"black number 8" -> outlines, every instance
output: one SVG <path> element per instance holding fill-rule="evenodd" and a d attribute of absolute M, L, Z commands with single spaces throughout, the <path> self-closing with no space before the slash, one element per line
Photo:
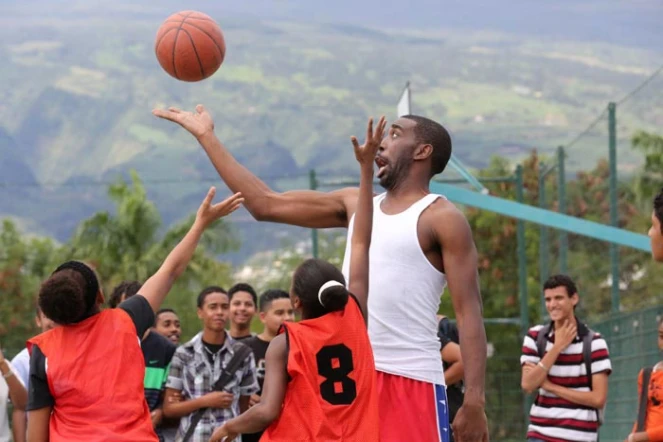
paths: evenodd
<path fill-rule="evenodd" d="M 320 384 L 320 390 L 322 398 L 329 403 L 333 405 L 350 405 L 356 399 L 356 382 L 347 376 L 354 370 L 352 351 L 346 346 L 342 344 L 323 347 L 317 354 L 316 357 L 319 375 L 325 378 L 325 381 Z M 337 392 L 336 387 L 339 383 L 341 387 L 341 391 Z"/>

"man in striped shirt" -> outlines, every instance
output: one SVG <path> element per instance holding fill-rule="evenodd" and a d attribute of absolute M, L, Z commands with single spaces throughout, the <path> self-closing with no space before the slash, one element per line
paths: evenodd
<path fill-rule="evenodd" d="M 574 282 L 567 275 L 554 275 L 546 281 L 543 288 L 546 307 L 551 319 L 551 323 L 530 328 L 524 339 L 521 359 L 522 371 L 521 386 L 528 394 L 538 390 L 535 402 L 530 411 L 530 422 L 527 435 L 529 442 L 598 441 L 599 415 L 606 403 L 608 387 L 608 376 L 612 370 L 606 342 L 599 334 L 594 332 L 576 318 L 575 311 L 579 298 Z M 545 333 L 545 339 L 539 337 L 540 332 Z M 585 344 L 592 347 L 585 350 Z"/>

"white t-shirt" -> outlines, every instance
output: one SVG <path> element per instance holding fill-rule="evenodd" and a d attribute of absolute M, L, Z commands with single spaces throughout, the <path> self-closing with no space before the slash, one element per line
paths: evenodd
<path fill-rule="evenodd" d="M 5 379 L 3 376 L 0 376 L 0 442 L 9 442 L 12 440 L 9 425 L 9 420 L 7 411 L 9 399 L 9 388 Z M 14 371 L 12 366 L 7 360 L 10 370 Z"/>
<path fill-rule="evenodd" d="M 26 389 L 26 391 L 29 387 L 30 356 L 27 348 L 25 348 L 11 360 L 11 364 L 13 367 L 16 374 L 22 382 Z"/>

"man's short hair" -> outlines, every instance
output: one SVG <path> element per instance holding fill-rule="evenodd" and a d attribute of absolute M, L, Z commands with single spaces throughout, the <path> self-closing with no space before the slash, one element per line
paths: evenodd
<path fill-rule="evenodd" d="M 560 287 L 565 287 L 568 295 L 570 297 L 578 293 L 577 287 L 573 281 L 569 276 L 562 274 L 558 274 L 549 277 L 545 282 L 543 286 L 543 290 L 554 289 Z"/>
<path fill-rule="evenodd" d="M 258 304 L 257 294 L 254 288 L 250 285 L 246 283 L 237 283 L 231 287 L 228 291 L 228 297 L 231 302 L 235 293 L 242 292 L 246 292 L 250 294 L 256 307 Z"/>
<path fill-rule="evenodd" d="M 227 291 L 223 288 L 219 286 L 209 286 L 202 290 L 199 294 L 197 298 L 197 307 L 202 308 L 204 304 L 206 298 L 209 294 L 214 293 L 218 293 L 227 294 Z"/>
<path fill-rule="evenodd" d="M 269 289 L 264 292 L 260 297 L 259 301 L 260 307 L 259 307 L 261 312 L 264 312 L 268 310 L 273 302 L 278 299 L 290 299 L 289 295 L 286 291 L 279 289 Z"/>
<path fill-rule="evenodd" d="M 414 135 L 417 143 L 424 144 L 430 144 L 433 149 L 431 157 L 431 175 L 433 176 L 444 171 L 450 159 L 452 151 L 452 143 L 451 138 L 447 130 L 440 124 L 430 119 L 424 117 L 413 115 L 406 115 L 402 117 L 415 122 Z"/>

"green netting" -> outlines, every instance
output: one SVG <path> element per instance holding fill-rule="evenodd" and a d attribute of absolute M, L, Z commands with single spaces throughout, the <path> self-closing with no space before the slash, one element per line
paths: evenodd
<path fill-rule="evenodd" d="M 635 312 L 616 315 L 608 319 L 593 324 L 593 328 L 601 333 L 605 338 L 609 347 L 613 371 L 609 379 L 608 403 L 606 408 L 605 423 L 600 432 L 601 442 L 622 442 L 629 433 L 637 416 L 638 403 L 637 384 L 637 374 L 641 368 L 653 365 L 661 359 L 660 352 L 657 346 L 658 330 L 658 323 L 663 313 L 663 307 L 654 307 Z"/>

